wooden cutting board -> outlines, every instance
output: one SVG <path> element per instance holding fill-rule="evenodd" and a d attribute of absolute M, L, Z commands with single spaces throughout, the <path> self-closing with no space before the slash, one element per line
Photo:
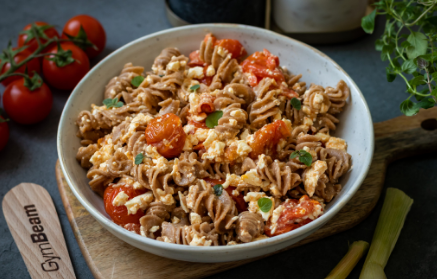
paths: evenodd
<path fill-rule="evenodd" d="M 56 166 L 56 172 L 59 189 L 70 223 L 85 259 L 95 278 L 121 278 L 125 279 L 150 278 L 200 278 L 239 266 L 258 259 L 252 259 L 234 262 L 210 264 L 185 262 L 163 258 L 140 250 L 118 239 L 102 227 L 85 209 L 74 196 L 66 182 L 58 162 Z M 342 210 L 324 226 L 307 238 L 283 250 L 287 250 L 346 230 L 356 225 L 366 218 L 375 206 L 381 193 L 383 187 L 387 165 L 394 160 L 422 153 L 437 152 L 437 107 L 431 109 L 422 111 L 417 115 L 413 117 L 402 116 L 394 119 L 374 124 L 375 136 L 375 151 L 371 167 L 365 180 L 356 194 Z"/>

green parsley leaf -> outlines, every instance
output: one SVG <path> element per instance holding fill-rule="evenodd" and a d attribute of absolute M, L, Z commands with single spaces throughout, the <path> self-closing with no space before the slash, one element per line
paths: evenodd
<path fill-rule="evenodd" d="M 200 85 L 198 84 L 194 84 L 196 85 L 191 86 L 189 89 L 193 91 L 195 91 L 200 88 Z"/>
<path fill-rule="evenodd" d="M 131 81 L 131 84 L 135 87 L 139 87 L 142 82 L 143 82 L 145 78 L 142 76 L 138 76 L 134 77 Z"/>
<path fill-rule="evenodd" d="M 376 9 L 374 9 L 370 14 L 362 18 L 361 26 L 366 33 L 371 34 L 373 33 L 375 25 Z"/>
<path fill-rule="evenodd" d="M 257 202 L 258 206 L 262 212 L 266 212 L 265 213 L 270 211 L 272 207 L 272 200 L 268 198 L 264 197 L 262 198 L 260 198 Z"/>
<path fill-rule="evenodd" d="M 113 99 L 109 98 L 104 100 L 103 99 L 103 103 L 108 109 L 114 107 L 114 108 L 118 108 L 124 105 L 125 104 L 117 99 L 119 98 L 115 98 Z"/>
<path fill-rule="evenodd" d="M 215 128 L 218 124 L 219 119 L 223 116 L 223 111 L 215 111 L 207 116 L 205 123 L 208 128 Z"/>
<path fill-rule="evenodd" d="M 138 165 L 142 163 L 144 158 L 144 157 L 143 153 L 138 153 L 140 154 L 136 155 L 135 160 L 135 164 Z"/>
<path fill-rule="evenodd" d="M 428 41 L 426 36 L 422 33 L 413 31 L 409 36 L 408 35 L 407 41 L 412 45 L 406 49 L 406 52 L 409 59 L 413 59 L 421 55 L 427 54 L 426 53 L 428 46 Z"/>
<path fill-rule="evenodd" d="M 290 159 L 293 159 L 299 156 L 299 161 L 309 167 L 312 163 L 312 157 L 310 153 L 302 149 L 303 150 L 297 150 L 292 153 L 291 152 Z"/>
<path fill-rule="evenodd" d="M 215 184 L 217 185 L 213 186 L 214 194 L 217 196 L 221 196 L 223 192 L 223 185 L 219 184 Z"/>
<path fill-rule="evenodd" d="M 290 102 L 294 109 L 295 108 L 296 110 L 300 110 L 301 108 L 301 101 L 298 99 L 294 97 L 293 97 Z"/>

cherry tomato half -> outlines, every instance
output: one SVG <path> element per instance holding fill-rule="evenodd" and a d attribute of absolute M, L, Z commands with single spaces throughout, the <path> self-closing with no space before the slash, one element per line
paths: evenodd
<path fill-rule="evenodd" d="M 248 155 L 253 159 L 257 159 L 259 155 L 264 154 L 271 156 L 274 156 L 276 153 L 277 145 L 282 138 L 284 139 L 290 136 L 291 132 L 283 120 L 278 120 L 270 124 L 264 126 L 254 133 L 254 140 L 249 144 L 253 151 Z"/>
<path fill-rule="evenodd" d="M 251 55 L 242 62 L 241 65 L 244 72 L 249 74 L 249 81 L 252 86 L 256 86 L 261 79 L 268 77 L 275 79 L 279 86 L 285 79 L 282 73 L 279 69 L 279 58 L 276 56 L 271 54 L 268 50 L 265 49 L 261 52 L 256 52 Z"/>
<path fill-rule="evenodd" d="M 38 48 L 38 44 L 37 40 L 33 37 L 33 34 L 29 34 L 25 33 L 24 34 L 20 34 L 18 38 L 18 47 L 23 47 L 21 46 L 26 45 L 29 47 L 26 49 L 32 53 Z M 59 35 L 58 33 L 54 27 L 51 27 L 46 29 L 42 32 L 49 38 L 58 37 L 59 39 Z M 43 22 L 36 21 L 38 22 L 33 23 L 38 27 L 43 29 L 50 24 Z M 29 24 L 24 27 L 23 31 L 27 31 L 31 29 L 31 24 Z M 47 40 L 43 38 L 39 38 L 42 44 L 46 42 Z M 31 39 L 27 42 L 26 41 L 30 35 Z M 52 47 L 52 45 L 51 45 L 47 47 L 47 49 Z M 45 52 L 46 48 L 45 50 L 42 52 Z"/>
<path fill-rule="evenodd" d="M 176 115 L 172 113 L 168 113 L 161 116 L 155 118 L 148 123 L 145 133 L 147 144 L 151 145 L 156 147 L 158 152 L 163 156 L 167 158 L 172 158 L 178 156 L 182 151 L 185 143 L 186 135 L 183 129 L 181 119 Z"/>
<path fill-rule="evenodd" d="M 3 120 L 1 121 L 0 122 L 0 152 L 5 147 L 8 141 L 9 137 L 9 128 L 7 123 L 3 117 L 1 116 L 0 115 L 0 120 Z"/>
<path fill-rule="evenodd" d="M 119 206 L 114 206 L 113 203 L 114 198 L 122 191 L 129 196 L 129 200 L 139 195 L 144 194 L 147 190 L 134 189 L 131 185 L 126 185 L 117 187 L 113 187 L 110 185 L 104 190 L 104 203 L 106 211 L 113 221 L 115 223 L 123 226 L 131 223 L 135 224 L 139 224 L 139 220 L 144 214 L 140 208 L 136 214 L 128 214 L 127 208 L 123 205 Z M 129 225 L 126 229 L 135 231 L 135 226 Z"/>
<path fill-rule="evenodd" d="M 96 48 L 90 46 L 86 46 L 80 47 L 83 49 L 90 59 L 96 56 L 102 52 L 105 47 L 106 41 L 106 34 L 100 22 L 96 19 L 90 16 L 86 15 L 77 15 L 69 20 L 65 25 L 63 31 L 62 38 L 68 39 L 67 34 L 74 37 L 81 36 L 80 32 L 81 26 L 85 32 L 87 38 Z"/>
<path fill-rule="evenodd" d="M 7 86 L 3 94 L 3 102 L 5 111 L 12 120 L 22 124 L 33 124 L 41 121 L 47 117 L 52 107 L 53 99 L 50 88 L 44 83 L 38 88 L 32 91 L 24 85 L 24 78 L 20 78 Z"/>
<path fill-rule="evenodd" d="M 230 53 L 232 54 L 232 58 L 238 59 L 247 55 L 247 51 L 245 50 L 243 46 L 238 40 L 230 39 L 224 39 L 217 41 L 217 45 L 222 47 L 226 49 Z"/>
<path fill-rule="evenodd" d="M 35 71 L 40 74 L 41 73 L 41 69 L 40 60 L 37 58 L 33 58 L 14 72 L 15 73 L 24 73 L 27 65 L 27 69 L 30 76 Z M 30 55 L 33 54 L 27 49 L 25 49 L 15 55 L 14 58 L 15 63 L 20 63 L 24 60 Z M 22 78 L 19 76 L 11 76 L 1 82 L 5 87 L 13 81 Z M 9 62 L 5 64 L 1 70 L 0 74 L 3 74 L 9 70 L 11 66 Z M 14 50 L 16 49 L 15 47 Z"/>
<path fill-rule="evenodd" d="M 90 67 L 89 60 L 85 52 L 75 45 L 69 42 L 67 43 L 63 43 L 60 45 L 62 49 L 66 51 L 71 49 L 72 53 L 72 57 L 76 60 L 70 64 L 60 67 L 59 67 L 55 61 L 50 60 L 46 57 L 43 61 L 43 65 L 42 65 L 44 77 L 50 85 L 58 89 L 65 90 L 70 90 L 74 88 L 77 84 L 85 75 L 89 71 Z M 58 46 L 55 46 L 48 51 L 51 53 L 58 53 Z"/>

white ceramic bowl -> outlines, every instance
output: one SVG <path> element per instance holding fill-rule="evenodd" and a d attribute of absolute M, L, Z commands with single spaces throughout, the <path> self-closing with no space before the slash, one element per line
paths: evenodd
<path fill-rule="evenodd" d="M 365 99 L 357 86 L 345 71 L 331 59 L 319 51 L 303 43 L 267 30 L 243 25 L 223 24 L 202 24 L 170 29 L 140 38 L 116 50 L 97 65 L 86 75 L 73 91 L 65 106 L 59 125 L 57 143 L 59 159 L 68 184 L 79 201 L 103 227 L 122 240 L 142 250 L 164 257 L 193 262 L 220 262 L 241 260 L 256 257 L 277 251 L 293 244 L 310 235 L 327 222 L 347 203 L 360 186 L 368 171 L 373 153 L 374 141 L 372 120 Z M 341 181 L 344 186 L 341 192 L 327 207 L 324 215 L 307 225 L 282 235 L 251 243 L 231 246 L 209 247 L 194 247 L 165 243 L 134 234 L 113 223 L 105 211 L 102 198 L 93 192 L 89 187 L 86 172 L 75 159 L 76 153 L 80 145 L 79 140 L 76 136 L 77 128 L 75 124 L 76 117 L 81 110 L 89 110 L 92 103 L 98 104 L 102 103 L 104 88 L 108 81 L 119 73 L 125 63 L 129 62 L 150 69 L 156 56 L 166 47 L 177 47 L 185 56 L 197 48 L 207 32 L 212 32 L 219 38 L 232 38 L 240 40 L 249 53 L 266 49 L 280 58 L 281 65 L 286 66 L 293 73 L 303 73 L 303 81 L 324 86 L 335 86 L 340 79 L 344 80 L 351 89 L 351 97 L 340 117 L 341 121 L 335 135 L 344 138 L 348 144 L 348 152 L 352 155 L 353 168 Z"/>

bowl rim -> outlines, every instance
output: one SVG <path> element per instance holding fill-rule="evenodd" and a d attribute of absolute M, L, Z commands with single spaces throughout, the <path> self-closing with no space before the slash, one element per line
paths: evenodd
<path fill-rule="evenodd" d="M 354 195 L 360 187 L 368 173 L 373 156 L 374 150 L 374 137 L 373 122 L 371 118 L 371 114 L 366 101 L 360 89 L 349 75 L 332 59 L 327 55 L 313 47 L 294 39 L 266 29 L 240 24 L 214 23 L 212 24 L 197 24 L 167 29 L 147 35 L 143 36 L 124 45 L 114 51 L 104 58 L 89 71 L 73 90 L 68 99 L 64 107 L 59 123 L 57 137 L 57 150 L 62 171 L 69 186 L 75 196 L 91 215 L 109 231 L 114 231 L 118 234 L 130 239 L 136 242 L 141 242 L 156 249 L 159 249 L 176 252 L 189 252 L 195 254 L 202 254 L 206 252 L 241 252 L 279 244 L 317 230 L 338 213 L 344 206 Z M 73 97 L 79 93 L 78 88 L 104 63 L 133 45 L 146 40 L 150 40 L 163 35 L 193 28 L 200 30 L 208 29 L 212 31 L 216 28 L 228 28 L 245 29 L 252 32 L 260 32 L 272 37 L 281 37 L 310 49 L 316 54 L 326 58 L 331 63 L 348 78 L 348 85 L 356 90 L 359 98 L 362 102 L 367 113 L 362 118 L 363 122 L 368 122 L 370 129 L 368 136 L 369 147 L 364 158 L 364 163 L 363 169 L 350 189 L 337 204 L 330 208 L 330 210 L 315 220 L 299 228 L 277 236 L 240 245 L 199 247 L 199 246 L 180 245 L 159 241 L 135 234 L 126 230 L 113 222 L 97 210 L 94 207 L 85 197 L 80 194 L 72 180 L 64 162 L 65 158 L 61 142 L 61 135 L 63 123 L 68 123 L 68 117 L 66 112 L 73 102 Z"/>

